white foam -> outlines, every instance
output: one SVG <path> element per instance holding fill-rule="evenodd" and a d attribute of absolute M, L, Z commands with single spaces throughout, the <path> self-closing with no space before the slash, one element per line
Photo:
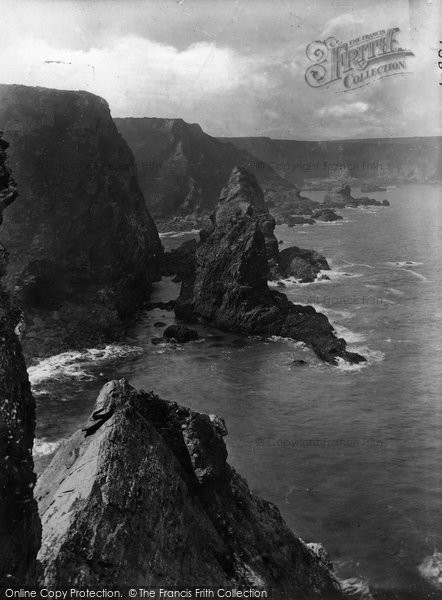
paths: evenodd
<path fill-rule="evenodd" d="M 435 551 L 433 554 L 425 558 L 421 564 L 419 565 L 418 569 L 422 577 L 428 581 L 431 584 L 438 589 L 442 589 L 442 553 Z"/>
<path fill-rule="evenodd" d="M 389 266 L 394 267 L 402 268 L 409 267 L 413 267 L 420 266 L 424 264 L 423 262 L 417 262 L 408 260 L 406 261 L 401 261 L 391 262 L 389 261 L 385 263 Z"/>
<path fill-rule="evenodd" d="M 137 354 L 143 351 L 142 347 L 132 346 L 107 345 L 105 348 L 99 349 L 94 348 L 83 351 L 70 351 L 49 357 L 28 368 L 28 374 L 31 385 L 34 386 L 51 379 L 68 379 L 91 380 L 95 377 L 87 372 L 86 368 L 94 365 L 99 362 L 111 359 L 124 357 L 133 354 Z"/>
<path fill-rule="evenodd" d="M 183 236 L 191 234 L 193 235 L 198 234 L 200 233 L 200 229 L 190 229 L 192 230 L 180 231 L 179 232 L 175 231 L 165 232 L 159 233 L 159 237 L 162 238 L 168 237 L 175 238 L 183 237 Z"/>
<path fill-rule="evenodd" d="M 370 590 L 368 582 L 366 580 L 357 578 L 350 578 L 348 579 L 338 579 L 340 585 L 343 591 L 345 596 L 349 598 L 353 598 L 359 600 L 374 600 Z"/>
<path fill-rule="evenodd" d="M 56 451 L 60 444 L 62 440 L 54 442 L 49 442 L 44 438 L 39 439 L 37 437 L 34 441 L 33 450 L 33 456 L 45 456 L 51 454 Z"/>

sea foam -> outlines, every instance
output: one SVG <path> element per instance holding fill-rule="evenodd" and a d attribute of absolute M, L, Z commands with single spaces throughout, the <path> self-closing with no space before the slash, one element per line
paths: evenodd
<path fill-rule="evenodd" d="M 422 577 L 435 587 L 442 590 L 442 553 L 435 551 L 433 554 L 425 558 L 423 562 L 419 565 L 418 569 Z"/>

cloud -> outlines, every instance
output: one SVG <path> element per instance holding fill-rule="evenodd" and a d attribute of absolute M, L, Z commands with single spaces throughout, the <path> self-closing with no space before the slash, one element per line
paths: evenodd
<path fill-rule="evenodd" d="M 321 117 L 344 117 L 348 118 L 354 117 L 358 117 L 363 114 L 368 112 L 370 105 L 366 102 L 359 101 L 357 102 L 342 104 L 337 104 L 320 108 L 317 114 Z"/>

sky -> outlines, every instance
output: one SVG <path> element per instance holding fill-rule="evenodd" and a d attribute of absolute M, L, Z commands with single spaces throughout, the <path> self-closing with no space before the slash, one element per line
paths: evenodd
<path fill-rule="evenodd" d="M 109 104 L 113 116 L 184 118 L 186 122 L 198 123 L 212 136 L 267 136 L 275 138 L 309 140 L 440 135 L 441 71 L 438 67 L 440 0 L 76 0 L 2 0 L 2 27 L 0 65 L 0 82 L 74 90 L 81 89 L 103 96 Z M 333 36 L 342 42 L 389 27 L 400 27 L 397 37 L 401 47 L 411 50 L 415 56 L 406 58 L 408 73 L 382 79 L 345 92 L 341 81 L 318 88 L 311 88 L 305 81 L 305 71 L 311 64 L 306 55 L 306 46 Z"/>

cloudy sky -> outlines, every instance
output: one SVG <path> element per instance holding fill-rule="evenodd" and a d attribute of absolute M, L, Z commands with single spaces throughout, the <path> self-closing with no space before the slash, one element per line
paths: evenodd
<path fill-rule="evenodd" d="M 278 138 L 322 140 L 357 137 L 378 137 L 440 134 L 440 74 L 437 68 L 439 0 L 203 0 L 2 0 L 2 27 L 0 65 L 0 82 L 87 90 L 105 97 L 114 116 L 182 117 L 189 122 L 198 122 L 210 135 L 249 136 L 263 135 Z M 306 56 L 306 45 L 333 35 L 344 42 L 362 35 L 396 26 L 401 28 L 397 38 L 402 47 L 412 50 L 416 57 L 407 59 L 408 74 L 391 77 L 343 94 L 343 84 L 314 89 L 308 86 L 303 75 L 310 64 Z"/>

